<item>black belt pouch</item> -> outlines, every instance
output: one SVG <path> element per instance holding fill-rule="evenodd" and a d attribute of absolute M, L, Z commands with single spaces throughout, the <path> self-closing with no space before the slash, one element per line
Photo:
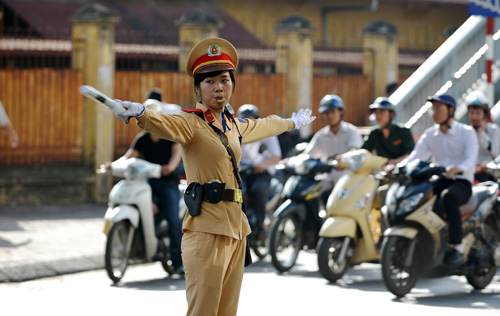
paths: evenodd
<path fill-rule="evenodd" d="M 201 214 L 201 204 L 203 199 L 204 193 L 204 186 L 199 183 L 193 182 L 187 187 L 184 193 L 184 200 L 187 206 L 190 216 L 196 216 Z"/>
<path fill-rule="evenodd" d="M 218 203 L 222 200 L 225 190 L 225 183 L 215 182 L 212 182 L 204 184 L 204 190 L 205 196 L 208 201 L 212 203 Z"/>

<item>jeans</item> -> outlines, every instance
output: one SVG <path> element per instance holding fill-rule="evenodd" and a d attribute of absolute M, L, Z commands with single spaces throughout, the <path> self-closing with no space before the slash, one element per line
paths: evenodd
<path fill-rule="evenodd" d="M 272 178 L 270 174 L 266 172 L 262 173 L 252 174 L 245 178 L 245 183 L 247 187 L 247 191 L 249 196 L 249 207 L 254 211 L 257 216 L 257 221 L 255 227 L 257 233 L 263 225 L 265 216 L 266 203 L 270 193 L 270 183 Z"/>
<path fill-rule="evenodd" d="M 172 182 L 159 179 L 150 179 L 149 183 L 152 189 L 153 194 L 158 200 L 158 206 L 168 223 L 169 227 L 169 235 L 172 251 L 172 260 L 174 268 L 182 266 L 181 248 L 182 230 L 182 223 L 179 217 L 179 210 L 180 192 L 177 184 Z"/>
<path fill-rule="evenodd" d="M 446 213 L 446 219 L 449 225 L 449 244 L 454 245 L 460 244 L 462 240 L 462 224 L 460 211 L 459 207 L 462 205 L 467 203 L 472 194 L 472 187 L 469 181 L 462 179 L 453 180 L 451 179 L 439 179 L 434 186 L 434 193 L 438 199 L 434 206 L 434 210 L 441 218 Z"/>

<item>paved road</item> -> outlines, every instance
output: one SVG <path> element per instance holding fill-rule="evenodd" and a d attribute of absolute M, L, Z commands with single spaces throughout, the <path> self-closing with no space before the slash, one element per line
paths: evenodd
<path fill-rule="evenodd" d="M 452 277 L 437 279 L 423 279 L 419 281 L 413 291 L 403 299 L 397 299 L 384 288 L 378 264 L 365 264 L 355 267 L 337 284 L 330 284 L 318 275 L 315 254 L 300 253 L 298 264 L 290 273 L 278 274 L 268 260 L 253 264 L 245 270 L 238 316 L 269 315 L 306 316 L 327 315 L 389 315 L 420 316 L 424 315 L 483 316 L 500 316 L 500 279 L 497 275 L 495 282 L 483 291 L 475 291 L 467 283 L 464 277 Z M 117 285 L 112 285 L 104 270 L 91 271 L 16 283 L 0 283 L 0 297 L 9 297 L 0 304 L 1 311 L 7 311 L 7 315 L 33 315 L 38 314 L 55 316 L 82 315 L 184 315 L 187 307 L 185 296 L 185 280 L 166 275 L 159 263 L 129 267 L 123 280 Z"/>
<path fill-rule="evenodd" d="M 185 311 L 185 280 L 166 275 L 159 263 L 130 267 L 122 283 L 114 287 L 103 269 L 104 239 L 101 232 L 106 205 L 72 205 L 58 206 L 0 208 L 0 297 L 9 298 L 0 305 L 1 309 L 20 315 L 31 315 L 42 310 L 52 315 L 89 315 L 123 314 L 131 315 L 150 311 L 170 315 L 182 315 Z M 412 292 L 404 300 L 398 300 L 384 288 L 378 264 L 365 264 L 354 268 L 337 284 L 330 284 L 318 275 L 315 254 L 301 253 L 298 265 L 289 273 L 279 275 L 267 260 L 252 265 L 246 269 L 242 291 L 239 315 L 310 315 L 361 313 L 396 315 L 437 315 L 441 314 L 466 315 L 500 315 L 500 270 L 492 284 L 483 291 L 473 291 L 463 277 L 420 280 Z"/>
<path fill-rule="evenodd" d="M 89 204 L 87 205 L 47 206 L 33 207 L 0 207 L 0 282 L 26 280 L 43 277 L 102 268 L 104 264 L 104 238 L 101 232 L 106 204 Z"/>

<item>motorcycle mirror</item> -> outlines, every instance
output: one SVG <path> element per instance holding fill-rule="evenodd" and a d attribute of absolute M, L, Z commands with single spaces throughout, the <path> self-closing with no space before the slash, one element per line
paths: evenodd
<path fill-rule="evenodd" d="M 261 154 L 266 151 L 267 147 L 267 145 L 265 144 L 261 144 L 259 148 L 258 153 Z"/>

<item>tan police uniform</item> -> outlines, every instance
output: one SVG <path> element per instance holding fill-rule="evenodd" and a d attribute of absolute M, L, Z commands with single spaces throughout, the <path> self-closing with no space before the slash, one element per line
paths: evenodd
<path fill-rule="evenodd" d="M 182 255 L 186 274 L 188 309 L 187 315 L 207 316 L 212 315 L 236 315 L 243 273 L 246 241 L 246 236 L 251 233 L 248 221 L 239 202 L 223 200 L 215 205 L 207 201 L 202 202 L 200 215 L 194 217 L 186 214 L 183 223 Z M 162 138 L 168 139 L 180 144 L 188 183 L 197 182 L 203 184 L 213 180 L 218 180 L 226 184 L 226 189 L 239 189 L 233 169 L 230 156 L 219 138 L 207 122 L 213 119 L 210 110 L 203 104 L 197 103 L 195 107 L 203 112 L 205 121 L 193 113 L 184 112 L 174 115 L 162 115 L 147 109 L 145 114 L 137 119 L 140 127 Z M 241 156 L 238 128 L 242 136 L 242 144 L 250 143 L 294 129 L 293 120 L 272 115 L 266 118 L 255 120 L 233 120 L 226 115 L 226 128 L 217 120 L 213 120 L 213 125 L 223 132 L 223 136 L 231 147 L 239 164 Z M 201 45 L 203 49 L 199 50 L 200 58 L 191 58 L 188 64 L 188 73 L 213 63 L 206 55 L 207 49 L 211 49 L 213 45 L 219 45 L 224 51 L 225 39 L 210 39 L 210 46 L 203 41 L 193 48 L 192 54 Z M 229 51 L 226 56 L 233 55 L 227 62 L 234 66 L 235 52 Z"/>

